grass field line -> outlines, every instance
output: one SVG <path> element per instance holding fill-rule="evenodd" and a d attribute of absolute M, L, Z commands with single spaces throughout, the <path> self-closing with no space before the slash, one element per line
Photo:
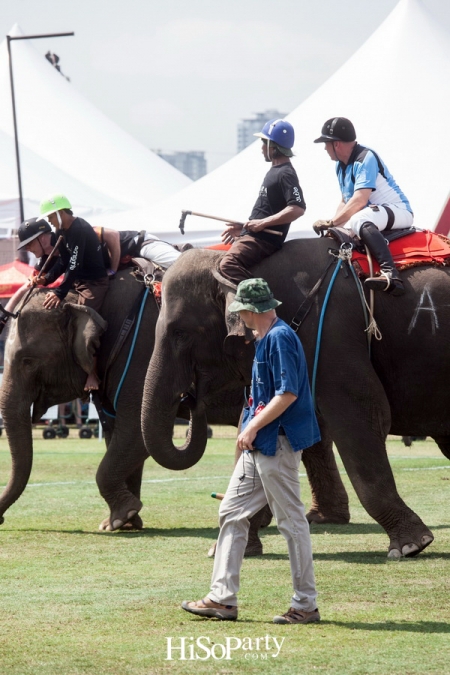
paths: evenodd
<path fill-rule="evenodd" d="M 158 483 L 181 482 L 185 482 L 202 480 L 218 480 L 227 479 L 231 476 L 227 475 L 206 476 L 180 477 L 178 478 L 146 479 L 141 482 L 152 484 Z M 77 485 L 84 485 L 95 484 L 95 481 L 57 481 L 53 482 L 33 483 L 28 483 L 27 488 L 36 487 L 64 486 Z M 450 469 L 450 463 L 447 465 L 428 467 L 411 467 L 397 468 L 396 471 L 406 471 L 410 472 L 419 471 L 427 471 L 446 470 Z M 307 473 L 299 473 L 300 477 L 307 477 Z M 347 475 L 343 469 L 338 472 L 342 475 Z M 0 488 L 6 487 L 6 485 L 1 485 Z"/>

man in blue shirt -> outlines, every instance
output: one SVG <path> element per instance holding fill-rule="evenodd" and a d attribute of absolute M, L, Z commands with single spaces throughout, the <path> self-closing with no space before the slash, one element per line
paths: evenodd
<path fill-rule="evenodd" d="M 182 603 L 182 608 L 197 615 L 236 621 L 240 572 L 249 530 L 249 519 L 268 503 L 277 521 L 278 528 L 287 541 L 294 592 L 292 596 L 290 609 L 284 614 L 274 617 L 274 623 L 290 624 L 318 622 L 320 617 L 316 604 L 316 593 L 310 534 L 304 507 L 300 499 L 299 468 L 302 450 L 321 440 L 311 397 L 306 363 L 301 343 L 292 329 L 276 315 L 275 308 L 282 303 L 274 299 L 266 281 L 257 278 L 242 281 L 238 287 L 235 300 L 229 307 L 229 312 L 238 312 L 247 327 L 253 330 L 257 338 L 252 374 L 251 394 L 237 442 L 242 454 L 236 466 L 220 508 L 220 531 L 216 550 L 210 593 L 202 600 Z"/>
<path fill-rule="evenodd" d="M 342 199 L 332 220 L 326 221 L 318 221 L 314 224 L 316 231 L 332 226 L 345 226 L 351 228 L 367 247 L 380 266 L 381 276 L 368 278 L 364 283 L 369 289 L 386 291 L 394 295 L 403 295 L 404 286 L 381 231 L 411 227 L 413 223 L 413 213 L 408 200 L 395 181 L 385 164 L 374 151 L 357 143 L 355 130 L 351 121 L 342 117 L 328 119 L 322 127 L 322 135 L 313 142 L 318 143 L 323 142 L 330 158 L 336 162 L 336 171 L 342 195 Z"/>

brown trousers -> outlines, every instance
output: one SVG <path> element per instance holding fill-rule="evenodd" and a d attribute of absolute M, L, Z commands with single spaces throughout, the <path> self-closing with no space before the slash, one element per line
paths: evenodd
<path fill-rule="evenodd" d="M 250 235 L 245 235 L 236 239 L 227 253 L 225 253 L 220 262 L 219 267 L 220 272 L 224 277 L 237 284 L 246 279 L 253 278 L 249 270 L 253 266 L 257 264 L 275 252 L 280 248 L 270 243 L 257 239 Z"/>
<path fill-rule="evenodd" d="M 90 307 L 99 313 L 104 299 L 104 298 L 109 287 L 109 277 L 105 276 L 97 280 L 78 280 L 73 284 L 73 289 L 77 294 L 77 304 Z"/>

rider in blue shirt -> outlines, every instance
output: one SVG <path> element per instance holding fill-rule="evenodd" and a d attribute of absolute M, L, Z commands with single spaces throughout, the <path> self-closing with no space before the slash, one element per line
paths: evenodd
<path fill-rule="evenodd" d="M 355 129 L 350 120 L 342 117 L 328 119 L 322 128 L 322 135 L 313 142 L 323 142 L 330 158 L 336 162 L 336 171 L 342 195 L 342 199 L 332 220 L 328 221 L 318 221 L 313 225 L 316 231 L 332 226 L 345 226 L 351 228 L 361 239 L 380 266 L 381 276 L 366 279 L 365 284 L 369 289 L 386 291 L 394 295 L 402 295 L 404 291 L 403 283 L 394 263 L 385 239 L 381 231 L 411 227 L 413 223 L 413 213 L 408 200 L 393 178 L 386 165 L 374 151 L 357 143 Z"/>

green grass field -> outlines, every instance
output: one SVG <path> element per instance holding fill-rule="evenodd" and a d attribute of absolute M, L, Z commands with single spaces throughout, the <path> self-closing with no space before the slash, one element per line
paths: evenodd
<path fill-rule="evenodd" d="M 0 675 L 117 675 L 262 673 L 364 675 L 450 673 L 450 506 L 450 464 L 430 440 L 405 448 L 397 438 L 389 441 L 389 451 L 400 494 L 434 531 L 435 541 L 419 558 L 387 563 L 387 537 L 362 509 L 345 477 L 351 501 L 352 522 L 347 526 L 315 526 L 311 529 L 322 623 L 308 626 L 277 626 L 271 623 L 274 615 L 286 611 L 290 601 L 290 573 L 285 542 L 272 525 L 263 534 L 264 556 L 243 561 L 239 622 L 234 623 L 196 618 L 180 609 L 181 600 L 202 598 L 208 591 L 212 564 L 206 553 L 217 532 L 218 502 L 209 497 L 211 491 L 225 491 L 233 463 L 234 431 L 216 430 L 201 463 L 187 472 L 170 473 L 149 460 L 146 466 L 143 489 L 145 530 L 138 533 L 99 533 L 97 528 L 107 511 L 95 485 L 95 471 L 104 450 L 99 440 L 79 440 L 72 431 L 69 439 L 44 441 L 40 432 L 35 432 L 35 461 L 29 485 L 20 500 L 7 512 L 0 530 Z M 0 437 L 0 485 L 6 485 L 11 460 L 5 436 Z M 168 644 L 179 648 L 184 637 L 186 660 L 180 660 L 181 651 L 172 651 L 172 660 L 168 660 Z M 307 478 L 302 477 L 302 497 L 309 504 Z M 189 659 L 191 644 L 200 659 Z M 225 658 L 227 646 L 238 647 Z M 282 647 L 276 657 L 275 638 Z"/>

